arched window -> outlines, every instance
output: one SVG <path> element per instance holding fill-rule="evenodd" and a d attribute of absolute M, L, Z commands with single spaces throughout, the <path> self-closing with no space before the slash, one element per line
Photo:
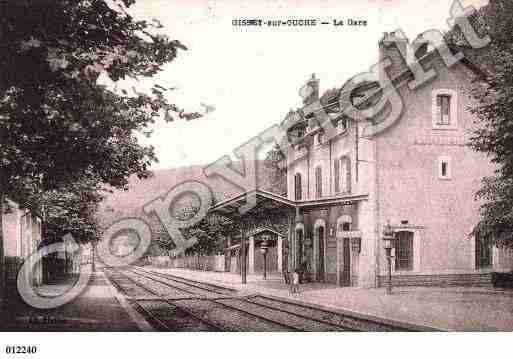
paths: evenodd
<path fill-rule="evenodd" d="M 298 201 L 302 199 L 302 188 L 301 175 L 300 173 L 296 173 L 294 177 L 294 181 L 295 197 L 294 197 L 296 201 Z"/>
<path fill-rule="evenodd" d="M 318 198 L 322 197 L 322 170 L 320 166 L 319 166 L 315 168 L 316 187 L 316 198 Z"/>
<path fill-rule="evenodd" d="M 340 182 L 341 180 L 340 191 L 343 193 L 351 193 L 351 165 L 350 158 L 347 156 L 343 156 L 340 160 Z"/>

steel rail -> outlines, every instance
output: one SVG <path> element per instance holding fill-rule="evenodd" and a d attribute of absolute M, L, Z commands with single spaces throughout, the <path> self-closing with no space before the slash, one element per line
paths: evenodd
<path fill-rule="evenodd" d="M 273 324 L 295 331 L 304 331 L 303 329 L 293 325 L 281 322 L 275 320 L 234 306 L 219 301 L 218 302 L 219 298 L 212 298 L 205 297 L 201 298 L 197 298 L 197 300 L 202 300 L 209 301 L 227 308 L 233 311 L 237 311 L 243 313 L 252 317 L 255 317 Z M 147 275 L 132 271 L 132 272 L 148 279 L 153 280 L 159 283 L 163 284 L 172 288 L 177 289 L 190 294 L 198 294 L 182 288 L 171 285 L 173 284 L 168 283 Z M 178 298 L 171 301 L 174 303 L 178 301 L 190 300 L 190 298 Z M 233 298 L 221 298 L 224 299 L 243 299 L 240 297 L 235 297 Z M 168 280 L 174 280 L 169 278 L 165 278 Z M 209 290 L 202 288 L 202 290 Z M 183 306 L 179 306 L 180 308 Z"/>
<path fill-rule="evenodd" d="M 125 276 L 129 280 L 136 285 L 150 293 L 160 298 L 160 300 L 173 307 L 178 308 L 182 310 L 192 317 L 206 325 L 213 328 L 217 331 L 221 331 L 225 330 L 225 328 L 211 321 L 209 321 L 203 318 L 190 310 L 189 309 L 177 304 L 173 301 L 169 300 L 154 290 L 143 284 L 137 281 L 122 271 L 118 270 L 117 272 Z"/>

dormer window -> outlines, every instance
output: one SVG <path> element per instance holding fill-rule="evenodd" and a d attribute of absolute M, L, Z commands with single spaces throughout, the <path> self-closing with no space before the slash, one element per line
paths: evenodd
<path fill-rule="evenodd" d="M 437 89 L 433 91 L 432 97 L 432 119 L 433 129 L 439 129 L 452 130 L 457 129 L 457 95 L 456 91 L 449 89 Z"/>
<path fill-rule="evenodd" d="M 323 144 L 324 142 L 324 134 L 321 132 L 316 135 L 316 144 L 319 145 Z"/>
<path fill-rule="evenodd" d="M 304 124 L 297 124 L 290 128 L 287 132 L 290 142 L 295 143 L 299 141 L 305 136 L 306 132 L 306 128 Z"/>
<path fill-rule="evenodd" d="M 343 119 L 338 120 L 336 124 L 336 126 L 339 131 L 337 132 L 342 133 L 343 133 L 347 131 L 347 119 L 345 118 L 341 118 Z"/>

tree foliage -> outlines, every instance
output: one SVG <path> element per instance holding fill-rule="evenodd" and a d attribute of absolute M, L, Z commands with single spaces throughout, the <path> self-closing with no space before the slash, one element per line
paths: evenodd
<path fill-rule="evenodd" d="M 166 99 L 166 88 L 155 84 L 150 94 L 123 90 L 121 94 L 101 84 L 100 77 L 109 78 L 113 81 L 151 77 L 161 71 L 163 66 L 175 59 L 180 50 L 187 50 L 183 44 L 158 33 L 161 26 L 158 22 L 137 21 L 128 13 L 135 0 L 13 0 L 0 2 L 0 42 L 2 46 L 0 53 L 0 167 L 0 191 L 6 196 L 21 203 L 44 205 L 48 215 L 47 219 L 59 217 L 63 228 L 66 221 L 82 227 L 85 234 L 93 229 L 89 210 L 97 204 L 99 186 L 104 183 L 117 188 L 126 187 L 128 176 L 135 174 L 142 178 L 150 176 L 149 165 L 156 160 L 153 147 L 140 145 L 136 133 L 149 136 L 148 126 L 165 113 L 168 121 L 175 117 L 190 120 L 201 116 L 197 113 L 187 113 Z M 73 221 L 81 217 L 83 225 Z"/>
<path fill-rule="evenodd" d="M 50 243 L 58 241 L 69 234 L 73 236 L 74 240 L 82 243 L 92 241 L 98 241 L 101 234 L 100 228 L 96 214 L 98 206 L 102 199 L 101 192 L 89 181 L 84 180 L 69 185 L 65 188 L 58 190 L 47 191 L 32 202 L 37 203 L 38 207 L 42 208 L 44 213 L 44 222 L 42 227 L 45 243 Z"/>
<path fill-rule="evenodd" d="M 192 227 L 184 228 L 182 232 L 185 239 L 190 241 L 194 236 L 198 241 L 193 245 L 185 250 L 185 254 L 213 255 L 223 252 L 226 246 L 226 238 L 235 234 L 238 230 L 238 226 L 236 222 L 228 218 L 216 213 L 209 213 Z M 198 213 L 200 207 L 192 205 L 188 207 L 182 207 L 182 213 L 176 217 L 181 220 L 189 219 Z"/>
<path fill-rule="evenodd" d="M 482 9 L 476 22 L 480 31 L 486 31 L 491 39 L 491 43 L 475 60 L 486 69 L 486 77 L 477 82 L 473 90 L 473 95 L 478 104 L 473 110 L 476 115 L 478 128 L 471 139 L 471 146 L 477 151 L 487 154 L 493 163 L 497 165 L 495 175 L 484 179 L 477 197 L 483 201 L 481 208 L 481 221 L 475 230 L 475 234 L 490 235 L 497 243 L 508 244 L 513 244 L 513 2 L 506 0 L 495 0 Z"/>
<path fill-rule="evenodd" d="M 286 181 L 287 171 L 286 173 L 285 157 L 278 144 L 275 144 L 266 154 L 264 161 L 264 166 L 266 170 L 265 174 L 269 179 L 269 183 L 265 190 L 282 195 L 287 191 Z"/>

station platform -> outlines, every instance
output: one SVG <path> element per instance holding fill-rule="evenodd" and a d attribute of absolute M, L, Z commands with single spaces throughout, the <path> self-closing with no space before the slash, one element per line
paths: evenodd
<path fill-rule="evenodd" d="M 301 284 L 301 294 L 292 296 L 280 273 L 269 274 L 267 280 L 263 280 L 262 274 L 247 275 L 247 285 L 242 285 L 240 275 L 233 273 L 200 271 L 146 266 L 146 269 L 219 285 L 247 292 L 247 294 L 262 294 L 296 300 L 312 305 L 327 309 L 346 311 L 411 324 L 415 326 L 426 326 L 445 331 L 513 331 L 513 290 L 502 290 L 494 288 L 464 287 L 394 287 L 392 295 L 385 295 L 385 288 L 363 289 L 365 288 L 338 287 L 332 284 L 320 283 Z"/>
<path fill-rule="evenodd" d="M 132 319 L 130 309 L 125 308 L 125 304 L 120 302 L 119 295 L 112 285 L 101 271 L 92 273 L 89 284 L 79 296 L 70 302 L 58 308 L 43 310 L 30 307 L 19 298 L 10 298 L 4 305 L 0 314 L 1 319 L 0 326 L 0 331 L 62 332 L 81 331 L 94 332 L 98 331 L 107 332 L 124 331 L 122 332 L 145 330 L 145 328 L 138 325 L 137 318 Z M 47 296 L 52 296 L 69 288 L 69 282 L 64 282 L 51 285 L 44 285 L 38 288 L 39 292 Z"/>

